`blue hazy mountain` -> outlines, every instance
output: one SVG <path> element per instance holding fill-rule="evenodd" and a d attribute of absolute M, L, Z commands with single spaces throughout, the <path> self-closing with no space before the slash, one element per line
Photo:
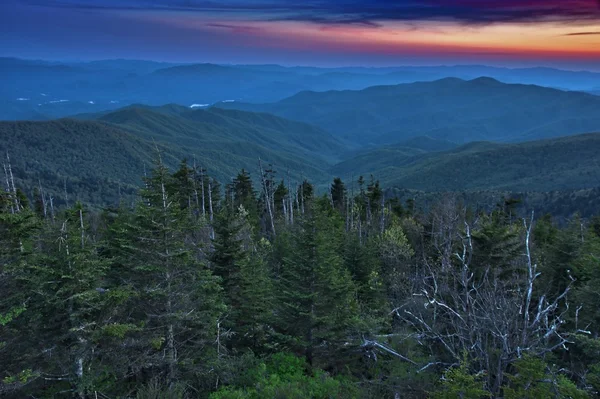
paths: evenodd
<path fill-rule="evenodd" d="M 218 107 L 272 113 L 286 118 L 314 124 L 358 147 L 398 143 L 416 136 L 425 136 L 458 143 L 486 140 L 493 141 L 515 142 L 562 136 L 600 130 L 600 97 L 587 93 L 561 90 L 533 85 L 507 84 L 491 78 L 481 77 L 467 81 L 456 78 L 445 78 L 437 81 L 373 87 L 356 91 L 351 90 L 322 92 L 306 91 L 274 103 L 252 104 L 239 102 L 218 104 Z"/>
<path fill-rule="evenodd" d="M 372 86 L 439 80 L 446 77 L 455 77 L 469 80 L 482 76 L 489 76 L 503 82 L 533 84 L 566 90 L 597 91 L 600 74 L 582 71 L 565 71 L 547 68 L 513 69 L 477 66 L 388 67 L 384 68 L 352 67 L 337 68 L 287 67 L 276 65 L 246 65 L 178 64 L 136 60 L 111 60 L 65 63 L 0 57 L 0 120 L 16 120 L 20 119 L 41 120 L 67 116 L 84 112 L 90 113 L 119 108 L 136 103 L 159 105 L 172 102 L 188 106 L 194 104 L 209 105 L 223 101 L 236 101 L 257 103 L 278 101 L 303 91 L 360 90 Z"/>

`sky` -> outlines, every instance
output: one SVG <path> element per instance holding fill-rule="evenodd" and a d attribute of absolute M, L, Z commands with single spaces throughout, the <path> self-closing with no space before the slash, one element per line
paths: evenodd
<path fill-rule="evenodd" d="M 142 59 L 177 62 L 197 62 L 335 66 L 359 65 L 364 66 L 484 64 L 503 66 L 546 66 L 574 69 L 600 70 L 600 0 L 308 0 L 293 1 L 273 0 L 0 0 L 0 56 L 55 60 L 91 60 L 115 58 Z"/>

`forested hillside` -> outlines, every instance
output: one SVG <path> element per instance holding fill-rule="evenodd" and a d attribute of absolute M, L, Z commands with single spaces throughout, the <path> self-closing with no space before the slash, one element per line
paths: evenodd
<path fill-rule="evenodd" d="M 482 197 L 475 192 L 505 192 L 539 198 L 556 191 L 579 198 L 576 192 L 600 186 L 600 169 L 597 155 L 600 151 L 600 134 L 588 134 L 513 144 L 481 142 L 461 146 L 449 141 L 425 136 L 412 138 L 397 144 L 364 149 L 351 149 L 343 142 L 317 127 L 268 114 L 213 108 L 207 110 L 193 109 L 172 104 L 158 107 L 137 105 L 103 113 L 78 115 L 76 119 L 64 119 L 45 122 L 0 122 L 0 151 L 10 156 L 15 180 L 28 196 L 41 186 L 60 204 L 78 199 L 85 203 L 100 206 L 116 204 L 120 199 L 133 200 L 136 187 L 159 147 L 166 165 L 176 167 L 181 159 L 186 158 L 191 166 L 206 169 L 221 184 L 228 184 L 242 167 L 257 181 L 259 174 L 259 158 L 267 169 L 270 164 L 280 177 L 298 182 L 305 178 L 311 179 L 320 193 L 326 191 L 328 182 L 336 175 L 348 180 L 373 176 L 387 189 L 403 189 L 429 193 L 449 191 L 470 193 L 469 198 Z M 568 216 L 580 209 L 566 205 L 559 216 Z M 543 211 L 542 201 L 535 201 L 532 206 Z M 599 207 L 585 205 L 586 215 Z"/>
<path fill-rule="evenodd" d="M 259 158 L 265 159 L 265 164 L 274 164 L 282 175 L 289 173 L 298 182 L 304 175 L 319 180 L 328 180 L 328 167 L 345 148 L 339 141 L 320 129 L 298 122 L 289 121 L 272 115 L 223 110 L 195 110 L 174 105 L 159 107 L 134 106 L 107 113 L 84 115 L 77 119 L 64 119 L 46 122 L 0 122 L 0 150 L 11 157 L 14 175 L 22 188 L 30 195 L 40 184 L 60 202 L 64 202 L 65 190 L 70 198 L 97 205 L 115 204 L 123 194 L 131 199 L 132 187 L 138 184 L 157 147 L 165 152 L 164 162 L 171 167 L 177 166 L 180 159 L 187 158 L 190 163 L 209 170 L 220 183 L 228 183 L 242 167 L 257 175 Z"/>
<path fill-rule="evenodd" d="M 426 152 L 421 149 L 404 145 L 385 146 L 363 152 L 334 166 L 332 170 L 334 175 L 347 177 L 372 174 L 382 181 L 383 186 L 432 191 L 482 191 L 486 190 L 539 191 L 568 190 L 600 187 L 600 133 L 593 133 L 546 140 L 541 140 L 515 144 L 503 144 L 487 142 L 475 142 L 444 152 Z"/>
<path fill-rule="evenodd" d="M 600 286 L 600 218 L 574 219 L 558 227 L 549 216 L 532 214 L 512 198 L 505 198 L 487 212 L 465 205 L 453 195 L 440 196 L 426 213 L 417 202 L 404 203 L 385 195 L 379 182 L 333 180 L 328 195 L 319 196 L 310 182 L 282 181 L 265 169 L 255 185 L 245 170 L 220 190 L 211 176 L 183 162 L 175 172 L 165 167 L 162 154 L 156 154 L 135 203 L 126 203 L 98 212 L 76 202 L 67 207 L 53 205 L 44 189 L 27 198 L 13 181 L 8 164 L 7 190 L 0 193 L 0 350 L 1 366 L 0 395 L 9 398 L 310 398 L 547 398 L 595 398 L 600 388 L 600 322 L 596 297 Z"/>
<path fill-rule="evenodd" d="M 569 92 L 537 86 L 518 84 L 505 84 L 493 79 L 484 77 L 466 81 L 455 78 L 448 78 L 432 82 L 421 82 L 391 86 L 377 86 L 358 91 L 303 92 L 275 103 L 264 104 L 220 103 L 215 106 L 273 113 L 286 118 L 303 121 L 319 126 L 337 136 L 360 145 L 395 144 L 416 136 L 426 136 L 461 143 L 483 140 L 517 142 L 596 131 L 600 129 L 600 98 L 587 93 Z"/>

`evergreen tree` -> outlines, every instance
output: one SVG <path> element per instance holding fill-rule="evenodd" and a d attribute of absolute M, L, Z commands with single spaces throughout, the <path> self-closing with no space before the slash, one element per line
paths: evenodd
<path fill-rule="evenodd" d="M 13 270 L 20 282 L 21 288 L 26 296 L 27 312 L 22 327 L 27 326 L 28 336 L 21 337 L 24 342 L 36 342 L 36 348 L 48 348 L 49 351 L 41 350 L 29 354 L 33 372 L 39 377 L 52 376 L 48 378 L 40 378 L 36 383 L 42 383 L 47 389 L 70 390 L 73 396 L 83 397 L 97 384 L 101 384 L 103 379 L 100 361 L 103 352 L 99 348 L 96 337 L 106 325 L 104 319 L 107 309 L 106 299 L 101 290 L 102 280 L 107 272 L 108 264 L 98 253 L 97 244 L 89 232 L 84 207 L 78 202 L 74 207 L 61 214 L 57 224 L 47 223 L 34 240 L 32 249 Z"/>
<path fill-rule="evenodd" d="M 276 213 L 282 217 L 287 213 L 287 206 L 284 202 L 288 195 L 288 190 L 283 180 L 282 179 L 277 186 L 273 194 Z"/>
<path fill-rule="evenodd" d="M 258 205 L 256 197 L 256 193 L 253 186 L 252 181 L 248 172 L 242 169 L 233 182 L 233 186 L 234 202 L 233 206 L 237 211 L 241 205 L 249 215 L 251 221 L 256 221 L 258 217 Z"/>
<path fill-rule="evenodd" d="M 282 273 L 279 289 L 279 303 L 276 322 L 281 333 L 291 338 L 291 347 L 304 355 L 309 363 L 322 362 L 331 364 L 331 355 L 340 351 L 356 332 L 358 311 L 354 286 L 349 272 L 345 269 L 341 255 L 343 227 L 343 222 L 338 214 L 333 212 L 326 199 L 320 199 L 311 209 L 309 214 L 298 228 L 291 251 L 283 260 Z"/>
<path fill-rule="evenodd" d="M 515 268 L 515 260 L 522 256 L 523 252 L 522 225 L 508 223 L 508 215 L 501 211 L 495 211 L 488 217 L 483 217 L 477 229 L 472 232 L 472 238 L 474 249 L 472 263 L 479 275 L 483 274 L 489 267 L 494 273 L 498 273 L 506 276 L 515 271 L 520 271 Z"/>
<path fill-rule="evenodd" d="M 120 279 L 128 288 L 129 295 L 121 303 L 119 315 L 115 317 L 123 328 L 129 328 L 115 338 L 132 340 L 122 355 L 128 360 L 119 365 L 122 373 L 133 373 L 140 378 L 147 374 L 163 378 L 168 387 L 175 389 L 177 381 L 183 379 L 197 386 L 208 378 L 208 364 L 216 355 L 215 340 L 218 320 L 223 310 L 220 293 L 219 279 L 196 257 L 195 243 L 187 239 L 193 222 L 188 213 L 180 208 L 181 200 L 177 190 L 171 195 L 166 189 L 176 183 L 160 159 L 146 182 L 146 188 L 140 192 L 142 198 L 134 212 L 124 226 L 115 226 L 119 233 L 114 238 L 115 252 L 120 255 L 114 260 L 120 265 Z"/>
<path fill-rule="evenodd" d="M 343 215 L 346 207 L 346 202 L 347 192 L 344 184 L 341 179 L 336 177 L 334 179 L 330 189 L 331 199 L 335 208 Z"/>

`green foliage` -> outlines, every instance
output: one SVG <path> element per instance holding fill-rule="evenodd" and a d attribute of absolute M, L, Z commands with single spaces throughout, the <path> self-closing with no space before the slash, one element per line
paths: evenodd
<path fill-rule="evenodd" d="M 459 366 L 448 369 L 443 375 L 440 389 L 432 394 L 432 398 L 439 399 L 453 399 L 457 398 L 468 399 L 479 399 L 492 396 L 485 388 L 482 375 L 474 375 L 470 373 L 466 353 L 464 354 L 463 360 Z"/>
<path fill-rule="evenodd" d="M 33 372 L 31 369 L 27 369 L 20 372 L 16 375 L 8 376 L 3 379 L 4 384 L 11 384 L 18 383 L 25 384 L 31 379 L 37 377 Z"/>
<path fill-rule="evenodd" d="M 354 158 L 346 160 L 334 166 L 331 172 L 344 178 L 369 173 L 375 174 L 385 187 L 395 187 L 426 191 L 470 191 L 546 192 L 558 190 L 574 190 L 597 188 L 598 169 L 595 163 L 596 155 L 600 148 L 600 134 L 585 134 L 575 136 L 527 142 L 518 144 L 478 143 L 471 143 L 446 152 L 425 153 L 419 150 L 390 147 L 386 147 L 366 150 Z"/>
<path fill-rule="evenodd" d="M 358 320 L 356 319 L 357 305 L 355 294 L 355 287 L 349 272 L 345 269 L 341 255 L 342 245 L 342 221 L 337 214 L 333 213 L 327 200 L 323 199 L 315 204 L 310 210 L 311 214 L 303 220 L 296 234 L 297 238 L 283 260 L 282 271 L 279 288 L 277 325 L 280 332 L 292 340 L 290 348 L 304 354 L 308 362 L 312 364 L 314 359 L 329 362 L 332 354 L 340 350 L 344 343 L 357 327 Z"/>
<path fill-rule="evenodd" d="M 561 299 L 528 337 L 531 349 L 520 349 L 524 287 L 523 227 L 512 195 L 489 213 L 479 210 L 442 212 L 446 201 L 430 215 L 417 199 L 411 204 L 392 200 L 373 176 L 367 184 L 362 176 L 354 199 L 341 179 L 333 182 L 330 195 L 314 196 L 320 190 L 305 179 L 299 186 L 277 176 L 270 164 L 266 183 L 256 192 L 249 174 L 242 170 L 222 193 L 214 177 L 184 161 L 173 174 L 158 152 L 153 169 L 147 172 L 137 202 L 97 212 L 76 201 L 71 207 L 57 206 L 52 214 L 45 212 L 41 193 L 28 207 L 16 210 L 12 193 L 0 193 L 0 353 L 2 364 L 0 394 L 9 397 L 101 397 L 178 398 L 197 397 L 230 398 L 369 398 L 424 397 L 430 391 L 434 397 L 566 397 L 583 398 L 600 388 L 600 354 L 598 302 L 600 243 L 596 223 L 577 218 L 563 225 L 546 217 L 535 224 L 531 245 L 534 261 L 542 272 L 532 294 L 531 313 L 555 297 L 569 283 L 569 306 Z M 466 274 L 456 273 L 456 255 L 465 239 L 464 222 L 468 222 L 473 239 L 472 265 Z M 568 338 L 565 352 L 553 334 L 542 339 L 555 314 L 562 317 L 556 331 Z M 436 245 L 448 245 L 448 270 L 442 270 Z M 545 352 L 544 360 L 528 357 L 514 361 L 518 352 Z M 200 193 L 211 185 L 213 216 L 207 198 L 202 208 Z M 274 230 L 266 208 L 268 199 L 275 200 Z M 489 266 L 496 270 L 483 280 L 478 268 Z M 464 361 L 444 372 L 440 366 L 455 363 L 464 351 Z M 287 213 L 293 205 L 294 218 L 284 218 L 284 200 Z"/>
<path fill-rule="evenodd" d="M 158 379 L 153 379 L 147 384 L 139 388 L 135 397 L 137 399 L 185 399 L 189 397 L 185 388 L 182 384 L 177 384 L 174 386 L 169 386 Z"/>
<path fill-rule="evenodd" d="M 55 207 L 66 203 L 65 193 L 70 199 L 77 198 L 89 204 L 99 205 L 116 204 L 123 200 L 129 203 L 134 197 L 145 167 L 152 163 L 156 147 L 165 152 L 164 164 L 175 168 L 181 159 L 197 159 L 199 166 L 209 167 L 212 174 L 224 184 L 241 169 L 256 171 L 256 160 L 260 157 L 290 170 L 293 177 L 299 180 L 303 172 L 315 178 L 325 178 L 333 152 L 343 148 L 343 144 L 322 130 L 306 124 L 283 119 L 276 116 L 221 109 L 191 110 L 183 107 L 183 112 L 172 113 L 160 108 L 133 106 L 105 114 L 89 116 L 85 120 L 63 119 L 44 122 L 0 122 L 0 150 L 11 154 L 16 183 L 30 196 L 41 185 L 47 197 L 53 196 Z"/>
<path fill-rule="evenodd" d="M 125 338 L 128 333 L 141 330 L 139 327 L 132 324 L 121 324 L 113 323 L 103 327 L 103 333 L 109 336 L 114 337 L 121 339 Z"/>
<path fill-rule="evenodd" d="M 0 314 L 0 326 L 4 326 L 11 322 L 14 319 L 23 313 L 26 309 L 25 305 L 20 305 L 22 306 L 18 306 L 11 309 L 7 312 L 3 314 Z"/>
<path fill-rule="evenodd" d="M 484 217 L 480 224 L 479 228 L 472 235 L 474 248 L 473 258 L 473 262 L 479 273 L 483 273 L 487 268 L 491 268 L 493 271 L 505 276 L 509 275 L 515 272 L 522 272 L 522 270 L 514 270 L 514 260 L 521 256 L 524 251 L 523 247 L 522 232 L 522 224 L 511 223 L 508 219 L 510 214 L 500 211 L 496 211 L 489 217 Z"/>
<path fill-rule="evenodd" d="M 409 295 L 409 269 L 406 264 L 414 254 L 414 253 L 401 226 L 393 222 L 384 232 L 379 238 L 378 247 L 382 265 L 382 275 L 385 276 L 385 284 L 388 297 L 393 304 L 398 304 Z"/>
<path fill-rule="evenodd" d="M 342 398 L 359 398 L 359 393 L 353 383 L 343 378 L 333 378 L 320 370 L 309 371 L 308 366 L 301 358 L 285 353 L 277 353 L 271 357 L 264 363 L 260 364 L 255 368 L 245 372 L 252 375 L 253 386 L 241 388 L 231 387 L 225 387 L 210 395 L 210 399 L 250 399 L 273 398 L 313 398 L 317 399 Z"/>
<path fill-rule="evenodd" d="M 575 384 L 563 375 L 560 375 L 546 365 L 543 360 L 529 356 L 526 356 L 514 363 L 515 372 L 509 378 L 509 386 L 504 388 L 504 397 L 508 399 L 533 398 L 532 399 L 553 397 L 560 398 L 584 399 L 589 397 L 586 392 L 578 389 Z"/>

